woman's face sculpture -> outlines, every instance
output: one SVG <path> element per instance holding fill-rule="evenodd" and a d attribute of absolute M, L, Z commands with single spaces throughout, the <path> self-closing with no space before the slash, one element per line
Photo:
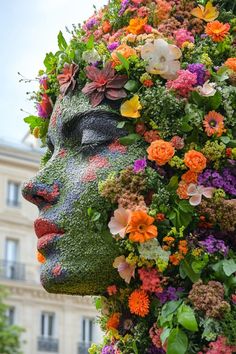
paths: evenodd
<path fill-rule="evenodd" d="M 96 110 L 82 109 L 79 91 L 76 95 L 58 100 L 51 118 L 48 133 L 48 146 L 52 153 L 51 158 L 44 167 L 31 181 L 25 184 L 22 195 L 29 201 L 37 205 L 39 210 L 39 217 L 35 222 L 35 231 L 38 238 L 38 249 L 46 260 L 41 269 L 41 280 L 44 287 L 48 292 L 85 295 L 101 294 L 107 286 L 119 280 L 118 272 L 112 266 L 115 257 L 119 254 L 119 250 L 107 227 L 112 210 L 110 204 L 99 195 L 98 186 L 99 181 L 105 180 L 111 171 L 118 171 L 132 164 L 134 160 L 144 154 L 141 147 L 137 145 L 132 145 L 127 148 L 119 144 L 117 139 L 126 133 L 117 127 L 120 117 L 107 110 Z M 107 223 L 103 225 L 98 221 L 94 221 L 100 216 Z"/>

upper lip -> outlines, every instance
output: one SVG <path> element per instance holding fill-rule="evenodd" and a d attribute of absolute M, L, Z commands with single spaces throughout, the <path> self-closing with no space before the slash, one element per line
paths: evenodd
<path fill-rule="evenodd" d="M 38 218 L 38 219 L 35 220 L 34 225 L 35 232 L 38 238 L 40 238 L 48 234 L 62 234 L 65 232 L 61 229 L 59 229 L 57 225 L 51 221 L 50 220 Z"/>

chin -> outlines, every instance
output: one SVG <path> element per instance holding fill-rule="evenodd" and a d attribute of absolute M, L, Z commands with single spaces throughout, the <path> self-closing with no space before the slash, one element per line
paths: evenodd
<path fill-rule="evenodd" d="M 116 271 L 109 269 L 109 274 L 105 270 L 101 271 L 102 268 L 96 268 L 95 273 L 88 272 L 79 268 L 77 263 L 75 268 L 70 264 L 70 268 L 67 268 L 61 264 L 47 260 L 41 267 L 40 278 L 42 285 L 47 292 L 51 293 L 73 295 L 78 295 L 82 296 L 89 295 L 91 296 L 104 294 L 108 286 L 115 283 L 118 283 L 120 279 L 119 278 Z"/>

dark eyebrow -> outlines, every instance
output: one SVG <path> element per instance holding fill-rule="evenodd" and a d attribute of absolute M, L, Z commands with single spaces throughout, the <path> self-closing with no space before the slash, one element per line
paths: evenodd
<path fill-rule="evenodd" d="M 82 135 L 84 129 L 92 129 L 98 132 L 106 133 L 108 135 L 112 137 L 116 137 L 124 135 L 124 132 L 120 129 L 117 128 L 117 124 L 121 118 L 121 116 L 115 113 L 101 110 L 99 111 L 90 111 L 79 113 L 75 115 L 68 121 L 63 124 L 61 132 L 62 134 L 62 138 L 68 139 L 77 136 L 78 134 Z"/>

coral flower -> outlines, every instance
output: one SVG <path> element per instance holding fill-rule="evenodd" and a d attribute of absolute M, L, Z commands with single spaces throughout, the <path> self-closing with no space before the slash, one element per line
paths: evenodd
<path fill-rule="evenodd" d="M 125 256 L 121 255 L 123 256 L 116 257 L 116 258 L 113 263 L 113 267 L 117 269 L 121 278 L 125 280 L 125 282 L 129 284 L 132 277 L 134 277 L 135 273 L 135 266 L 130 265 L 126 260 Z"/>
<path fill-rule="evenodd" d="M 214 111 L 210 111 L 205 117 L 203 123 L 203 125 L 208 136 L 213 136 L 211 135 L 216 134 L 218 138 L 219 137 L 222 135 L 225 130 L 224 127 L 224 121 L 223 123 L 224 118 L 222 115 Z"/>
<path fill-rule="evenodd" d="M 185 154 L 184 158 L 184 162 L 185 164 L 191 171 L 196 172 L 201 172 L 205 169 L 207 160 L 206 159 L 204 155 L 200 152 L 194 150 L 190 150 Z"/>
<path fill-rule="evenodd" d="M 121 64 L 121 63 L 117 55 L 117 53 L 121 54 L 125 59 L 127 59 L 131 56 L 133 56 L 137 55 L 137 54 L 136 50 L 124 43 L 119 46 L 113 51 L 111 55 L 113 60 L 113 66 L 117 66 L 117 65 Z"/>
<path fill-rule="evenodd" d="M 208 1 L 208 2 L 205 7 L 201 5 L 200 5 L 192 10 L 191 13 L 194 16 L 207 22 L 209 22 L 213 21 L 219 16 L 219 12 L 216 7 L 213 6 L 211 1 Z"/>
<path fill-rule="evenodd" d="M 139 96 L 138 95 L 134 95 L 131 99 L 124 102 L 121 106 L 120 111 L 122 116 L 130 118 L 139 118 L 140 116 L 140 111 L 142 108 L 142 106 L 139 100 Z"/>
<path fill-rule="evenodd" d="M 79 70 L 79 69 L 78 65 L 74 64 L 65 64 L 61 74 L 60 73 L 57 77 L 60 87 L 60 91 L 62 95 L 63 95 L 67 94 L 69 90 L 73 90 L 72 91 L 75 89 L 76 83 L 75 77 Z"/>
<path fill-rule="evenodd" d="M 180 181 L 177 189 L 176 192 L 180 199 L 189 199 L 189 197 L 187 193 L 188 185 L 185 181 Z"/>
<path fill-rule="evenodd" d="M 129 25 L 126 29 L 130 33 L 137 35 L 144 33 L 145 33 L 145 26 L 147 23 L 147 18 L 140 18 L 136 17 L 136 18 L 130 20 Z"/>
<path fill-rule="evenodd" d="M 126 229 L 130 219 L 131 215 L 131 211 L 129 210 L 127 210 L 121 207 L 119 207 L 114 213 L 114 217 L 111 217 L 111 219 L 108 225 L 109 228 L 112 235 L 116 235 L 118 234 L 120 235 L 123 239 L 126 233 Z"/>
<path fill-rule="evenodd" d="M 225 63 L 224 65 L 230 69 L 236 72 L 236 58 L 229 58 Z"/>
<path fill-rule="evenodd" d="M 206 27 L 205 32 L 208 36 L 210 36 L 213 41 L 216 42 L 222 42 L 228 34 L 230 29 L 230 25 L 228 23 L 224 24 L 218 21 L 213 21 L 215 22 L 208 23 Z"/>
<path fill-rule="evenodd" d="M 149 298 L 145 291 L 140 289 L 137 289 L 133 291 L 129 297 L 129 302 L 128 300 L 130 311 L 131 313 L 137 315 L 141 317 L 145 317 L 149 312 L 149 308 L 150 302 Z"/>
<path fill-rule="evenodd" d="M 41 101 L 38 103 L 37 108 L 38 113 L 39 117 L 44 118 L 49 118 L 53 110 L 53 104 L 51 99 L 45 92 L 41 97 Z"/>
<path fill-rule="evenodd" d="M 181 176 L 181 180 L 187 183 L 188 184 L 193 183 L 197 183 L 198 177 L 198 173 L 194 172 L 190 170 L 188 171 Z"/>
<path fill-rule="evenodd" d="M 108 330 L 113 329 L 117 329 L 119 325 L 120 321 L 120 313 L 116 313 L 112 314 L 110 318 L 108 320 L 106 324 L 107 331 Z"/>
<path fill-rule="evenodd" d="M 157 164 L 161 166 L 166 164 L 174 155 L 175 154 L 175 150 L 171 143 L 160 139 L 161 140 L 156 140 L 153 142 L 151 144 L 147 150 L 148 154 L 148 159 L 152 161 L 156 161 Z"/>
<path fill-rule="evenodd" d="M 141 210 L 138 210 L 133 212 L 128 226 L 126 232 L 130 233 L 129 238 L 131 241 L 138 242 L 142 243 L 156 237 L 158 234 L 157 228 L 153 223 L 155 219 L 147 214 L 146 212 Z"/>

